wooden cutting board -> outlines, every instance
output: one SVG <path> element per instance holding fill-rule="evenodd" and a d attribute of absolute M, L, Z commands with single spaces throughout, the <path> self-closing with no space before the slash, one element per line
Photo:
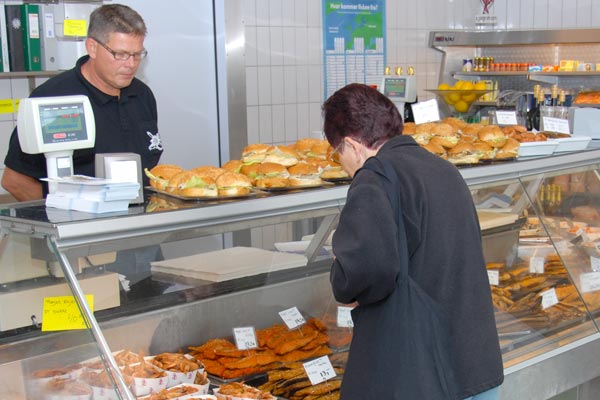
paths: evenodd
<path fill-rule="evenodd" d="M 484 230 L 506 225 L 512 224 L 516 222 L 518 218 L 518 214 L 504 213 L 477 210 L 477 214 L 479 219 L 481 230 Z"/>
<path fill-rule="evenodd" d="M 303 255 L 271 251 L 247 247 L 235 247 L 226 249 L 173 259 L 152 262 L 152 272 L 159 272 L 216 282 L 220 282 L 233 279 L 303 266 L 307 265 L 307 258 Z"/>

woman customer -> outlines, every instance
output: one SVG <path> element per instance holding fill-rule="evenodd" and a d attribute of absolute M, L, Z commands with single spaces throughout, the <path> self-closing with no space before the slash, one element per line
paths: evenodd
<path fill-rule="evenodd" d="M 402 119 L 395 105 L 378 91 L 362 84 L 351 84 L 335 92 L 323 105 L 324 133 L 337 154 L 344 169 L 353 179 L 333 240 L 334 261 L 331 273 L 331 283 L 336 300 L 342 303 L 359 303 L 353 311 L 354 334 L 341 392 L 341 400 L 362 399 L 466 399 L 497 399 L 497 387 L 503 382 L 503 368 L 482 247 L 479 223 L 469 190 L 461 175 L 453 165 L 421 148 L 410 136 L 402 136 Z"/>

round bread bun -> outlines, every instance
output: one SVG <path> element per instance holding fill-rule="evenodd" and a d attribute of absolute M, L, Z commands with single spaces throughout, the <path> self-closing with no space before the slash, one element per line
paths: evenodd
<path fill-rule="evenodd" d="M 438 123 L 433 126 L 431 132 L 434 136 L 450 136 L 455 135 L 459 131 L 450 125 L 445 123 Z"/>
<path fill-rule="evenodd" d="M 480 141 L 483 141 L 489 144 L 493 147 L 497 148 L 501 148 L 506 142 L 507 138 L 502 129 L 495 125 L 489 125 L 483 127 L 478 133 L 478 137 Z"/>
<path fill-rule="evenodd" d="M 445 159 L 447 159 L 447 153 L 445 148 L 438 144 L 432 143 L 431 142 L 425 145 L 422 145 L 423 148 L 431 153 L 436 155 Z"/>
<path fill-rule="evenodd" d="M 320 172 L 319 167 L 313 164 L 303 163 L 299 163 L 295 165 L 288 168 L 289 176 L 289 185 L 293 187 L 302 186 L 315 186 L 323 184 L 320 175 L 319 177 Z"/>
<path fill-rule="evenodd" d="M 245 164 L 240 167 L 240 173 L 244 174 L 252 180 L 255 180 L 258 174 L 258 167 L 263 164 L 258 164 L 254 163 L 252 164 Z"/>
<path fill-rule="evenodd" d="M 289 187 L 289 183 L 288 178 L 280 177 L 268 177 L 264 178 L 260 178 L 255 181 L 254 186 L 260 188 L 282 188 Z"/>
<path fill-rule="evenodd" d="M 500 148 L 498 150 L 495 157 L 497 159 L 502 159 L 513 158 L 517 157 L 519 148 L 521 143 L 515 139 L 511 138 L 507 138 L 504 145 Z"/>
<path fill-rule="evenodd" d="M 459 142 L 462 142 L 473 143 L 478 140 L 478 138 L 477 136 L 465 135 L 461 134 L 460 136 L 459 134 Z"/>
<path fill-rule="evenodd" d="M 448 118 L 444 118 L 441 122 L 451 125 L 455 130 L 462 130 L 463 127 L 467 125 L 468 124 L 464 121 L 454 117 L 446 117 Z"/>
<path fill-rule="evenodd" d="M 307 157 L 313 157 L 323 159 L 323 160 L 327 158 L 327 155 L 330 150 L 330 145 L 327 141 L 323 140 L 322 140 L 318 143 L 314 144 L 311 148 L 309 152 L 306 153 Z"/>
<path fill-rule="evenodd" d="M 455 146 L 458 142 L 459 141 L 457 136 L 455 135 L 451 135 L 453 136 L 434 136 L 430 139 L 429 143 L 431 143 L 439 145 L 447 149 L 449 149 Z"/>
<path fill-rule="evenodd" d="M 432 133 L 433 128 L 436 124 L 432 122 L 427 123 L 417 124 L 415 128 L 415 133 L 418 134 L 427 134 L 431 135 Z"/>
<path fill-rule="evenodd" d="M 406 122 L 405 124 L 404 122 L 402 134 L 405 135 L 414 135 L 416 132 L 416 124 L 413 122 Z"/>
<path fill-rule="evenodd" d="M 201 166 L 191 169 L 192 172 L 200 176 L 205 177 L 209 177 L 216 181 L 217 177 L 226 172 L 226 170 L 222 168 L 217 167 L 208 165 L 204 165 L 206 166 Z"/>
<path fill-rule="evenodd" d="M 491 160 L 495 158 L 496 153 L 496 149 L 487 143 L 481 141 L 477 141 L 473 143 L 473 145 L 478 155 L 481 160 Z"/>
<path fill-rule="evenodd" d="M 516 132 L 520 133 L 524 133 L 527 132 L 527 128 L 525 126 L 519 125 L 513 125 L 512 127 L 514 128 Z"/>
<path fill-rule="evenodd" d="M 279 177 L 287 178 L 289 175 L 288 169 L 284 165 L 276 163 L 268 162 L 257 165 L 256 175 L 256 179 L 264 178 Z"/>
<path fill-rule="evenodd" d="M 475 164 L 479 162 L 479 158 L 474 146 L 470 143 L 464 142 L 460 142 L 455 146 L 448 150 L 448 160 L 454 164 Z"/>
<path fill-rule="evenodd" d="M 314 145 L 322 141 L 321 139 L 313 138 L 302 138 L 297 140 L 295 144 L 293 146 L 296 151 L 302 154 L 309 152 Z"/>
<path fill-rule="evenodd" d="M 242 152 L 242 161 L 245 163 L 262 162 L 266 155 L 266 153 L 271 146 L 266 144 L 260 143 L 254 143 L 256 144 L 251 144 L 245 147 Z"/>
<path fill-rule="evenodd" d="M 240 160 L 230 160 L 223 164 L 221 168 L 229 172 L 240 173 L 241 167 L 245 164 Z"/>
<path fill-rule="evenodd" d="M 216 179 L 216 183 L 218 191 L 219 196 L 236 196 L 245 195 L 250 193 L 250 189 L 252 185 L 251 179 L 246 176 L 242 174 L 231 172 L 225 172 Z"/>
<path fill-rule="evenodd" d="M 175 175 L 185 170 L 181 167 L 176 165 L 170 164 L 159 164 L 149 170 L 144 170 L 149 179 L 150 186 L 160 190 L 166 190 L 168 185 L 168 181 Z"/>
<path fill-rule="evenodd" d="M 280 145 L 276 145 L 269 148 L 263 161 L 264 163 L 269 162 L 280 164 L 286 166 L 296 165 L 299 161 L 299 154 L 292 147 Z"/>
<path fill-rule="evenodd" d="M 328 160 L 326 166 L 324 166 L 320 174 L 322 179 L 344 179 L 349 178 L 348 173 L 344 171 L 341 164 L 332 160 Z"/>
<path fill-rule="evenodd" d="M 323 159 L 312 157 L 307 157 L 300 162 L 305 163 L 316 165 L 320 170 L 321 170 L 327 167 L 331 162 L 335 162 L 335 161 L 328 159 Z"/>
<path fill-rule="evenodd" d="M 169 190 L 173 193 L 181 196 L 190 197 L 216 197 L 218 193 L 215 181 L 213 178 L 206 176 L 202 177 L 191 171 L 185 171 L 174 176 L 170 181 Z"/>
<path fill-rule="evenodd" d="M 472 124 L 466 124 L 462 129 L 461 127 L 461 132 L 463 135 L 476 136 L 479 131 L 485 126 L 483 125 L 478 123 L 474 123 Z"/>

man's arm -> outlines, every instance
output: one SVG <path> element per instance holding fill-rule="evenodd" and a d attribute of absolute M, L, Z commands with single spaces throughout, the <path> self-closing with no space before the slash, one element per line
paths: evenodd
<path fill-rule="evenodd" d="M 43 198 L 43 194 L 42 185 L 39 180 L 15 171 L 7 167 L 5 167 L 1 183 L 3 188 L 19 201 L 27 201 L 41 199 Z"/>

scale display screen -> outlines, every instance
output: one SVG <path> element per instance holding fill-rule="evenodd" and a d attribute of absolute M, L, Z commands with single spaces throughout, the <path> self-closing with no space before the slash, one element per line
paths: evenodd
<path fill-rule="evenodd" d="M 75 141 L 88 140 L 83 103 L 71 103 L 73 104 L 51 105 L 39 105 L 40 125 L 44 144 L 48 144 L 61 143 Z"/>
<path fill-rule="evenodd" d="M 51 153 L 95 147 L 95 118 L 89 99 L 81 94 L 72 96 L 40 97 L 24 98 L 20 101 L 17 120 L 17 130 L 20 144 L 23 151 L 28 154 Z"/>
<path fill-rule="evenodd" d="M 403 98 L 406 97 L 406 78 L 387 78 L 384 90 L 385 90 L 384 95 L 388 97 L 399 97 Z"/>
<path fill-rule="evenodd" d="M 416 81 L 414 75 L 410 75 L 406 76 L 383 76 L 380 92 L 394 102 L 409 102 L 411 103 L 416 101 Z"/>

